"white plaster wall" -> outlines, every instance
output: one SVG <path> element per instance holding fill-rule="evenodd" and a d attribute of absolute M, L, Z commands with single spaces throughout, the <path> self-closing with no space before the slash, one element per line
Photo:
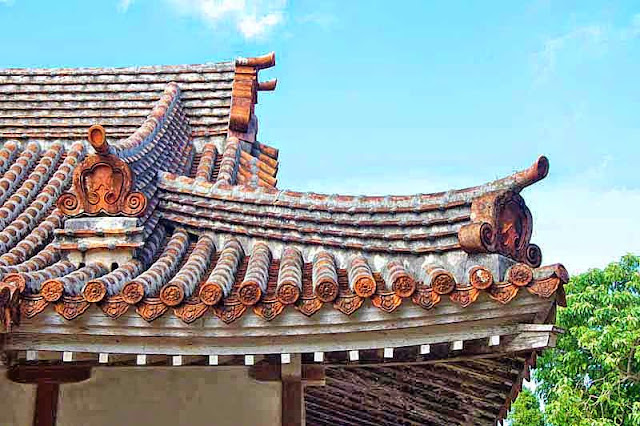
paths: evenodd
<path fill-rule="evenodd" d="M 0 426 L 31 426 L 33 421 L 33 411 L 36 392 L 36 385 L 19 384 L 12 382 L 6 378 L 6 370 L 0 367 Z"/>
<path fill-rule="evenodd" d="M 161 368 L 111 367 L 93 369 L 92 378 L 86 382 L 61 385 L 57 426 L 107 426 L 135 424 L 140 425 L 169 426 L 187 425 L 192 426 L 240 426 L 247 425 L 266 426 L 281 425 L 281 383 L 262 383 L 249 378 L 245 368 L 201 367 L 173 367 Z"/>

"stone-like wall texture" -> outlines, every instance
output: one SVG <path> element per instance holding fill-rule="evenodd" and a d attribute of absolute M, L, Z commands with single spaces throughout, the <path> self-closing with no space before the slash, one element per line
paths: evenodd
<path fill-rule="evenodd" d="M 280 424 L 281 396 L 281 383 L 261 383 L 249 378 L 245 368 L 201 367 L 146 368 L 124 367 L 94 368 L 91 379 L 85 382 L 61 386 L 58 414 L 58 426 L 93 426 L 136 425 L 173 426 L 185 425 L 194 426 L 214 425 L 219 426 L 260 425 L 269 426 Z"/>
<path fill-rule="evenodd" d="M 33 410 L 36 392 L 36 385 L 19 384 L 9 381 L 6 377 L 6 370 L 0 367 L 0 426 L 31 426 L 33 422 Z"/>

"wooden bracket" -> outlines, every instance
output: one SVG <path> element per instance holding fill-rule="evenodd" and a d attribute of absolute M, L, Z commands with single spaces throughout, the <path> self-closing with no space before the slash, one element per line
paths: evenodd
<path fill-rule="evenodd" d="M 7 370 L 7 376 L 10 380 L 18 383 L 33 384 L 37 384 L 33 424 L 35 426 L 55 426 L 56 422 L 60 383 L 75 383 L 87 380 L 91 377 L 91 367 L 87 366 L 53 365 L 35 365 L 14 365 Z"/>
<path fill-rule="evenodd" d="M 256 364 L 249 369 L 249 376 L 258 381 L 265 382 L 274 382 L 283 380 L 281 364 L 274 364 L 265 362 Z M 301 381 L 307 386 L 323 386 L 325 383 L 325 368 L 323 365 L 307 364 L 301 364 Z"/>
<path fill-rule="evenodd" d="M 10 367 L 7 371 L 7 377 L 12 381 L 25 384 L 48 383 L 54 384 L 75 383 L 87 380 L 91 377 L 91 366 L 63 365 L 42 365 L 34 364 L 32 365 L 15 365 Z"/>

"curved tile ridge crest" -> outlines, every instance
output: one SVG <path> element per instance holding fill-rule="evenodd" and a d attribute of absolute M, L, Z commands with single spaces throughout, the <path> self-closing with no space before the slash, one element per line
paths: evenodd
<path fill-rule="evenodd" d="M 155 104 L 147 117 L 140 127 L 131 135 L 128 138 L 111 143 L 112 149 L 116 155 L 125 160 L 138 154 L 151 143 L 162 126 L 167 115 L 174 107 L 180 96 L 180 89 L 177 83 L 170 81 L 166 86 L 160 98 Z"/>
<path fill-rule="evenodd" d="M 15 158 L 19 152 L 19 144 L 14 141 L 6 141 L 0 149 L 0 174 L 4 174 L 9 168 L 13 163 Z"/>
<path fill-rule="evenodd" d="M 169 240 L 162 253 L 154 263 L 148 267 L 148 269 L 131 281 L 125 284 L 122 288 L 121 293 L 123 300 L 129 304 L 135 304 L 141 301 L 145 297 L 155 297 L 158 293 L 163 285 L 173 277 L 183 258 L 187 251 L 189 243 L 189 238 L 187 233 L 183 228 L 179 228 L 174 231 Z"/>
<path fill-rule="evenodd" d="M 58 209 L 55 209 L 46 217 L 27 235 L 19 241 L 6 253 L 0 256 L 0 265 L 4 266 L 17 265 L 32 257 L 44 243 L 50 239 L 56 229 L 61 228 L 65 220 L 64 214 Z"/>
<path fill-rule="evenodd" d="M 234 184 L 238 169 L 238 165 L 241 151 L 240 142 L 238 138 L 234 137 L 228 137 L 225 147 L 223 151 L 218 176 L 216 180 L 216 186 L 222 186 Z"/>
<path fill-rule="evenodd" d="M 16 282 L 20 288 L 25 288 L 27 293 L 36 294 L 40 292 L 42 283 L 48 280 L 58 278 L 65 276 L 78 269 L 73 263 L 65 260 L 61 260 L 42 269 L 30 272 L 16 272 L 8 274 L 4 277 L 3 281 L 8 282 Z"/>
<path fill-rule="evenodd" d="M 275 66 L 275 52 L 271 52 L 262 56 L 245 58 L 246 57 L 238 57 L 235 62 L 237 66 L 248 66 L 253 67 L 259 70 L 269 68 Z"/>
<path fill-rule="evenodd" d="M 326 194 L 273 189 L 269 188 L 225 185 L 221 180 L 229 182 L 224 178 L 213 183 L 159 171 L 159 187 L 163 190 L 214 199 L 244 203 L 288 207 L 310 210 L 318 210 L 353 213 L 367 213 L 413 211 L 429 208 L 441 208 L 458 204 L 465 204 L 482 195 L 497 191 L 512 191 L 517 193 L 547 176 L 549 168 L 549 162 L 546 156 L 540 156 L 530 167 L 506 177 L 478 186 L 444 192 L 409 195 L 365 196 Z"/>
<path fill-rule="evenodd" d="M 206 281 L 200 285 L 199 296 L 202 302 L 210 306 L 216 305 L 223 299 L 231 295 L 237 271 L 244 255 L 244 251 L 239 241 L 233 237 L 225 241 L 218 260 Z"/>
<path fill-rule="evenodd" d="M 57 169 L 60 160 L 64 151 L 64 145 L 59 141 L 53 143 L 51 146 L 40 159 L 38 163 L 21 185 L 4 203 L 0 209 L 0 228 L 4 229 L 7 225 L 21 213 L 32 201 Z"/>
<path fill-rule="evenodd" d="M 192 296 L 210 264 L 212 255 L 215 250 L 213 235 L 212 233 L 205 233 L 198 238 L 198 240 L 193 250 L 186 261 L 169 282 L 162 286 L 158 297 L 168 306 L 176 306 L 183 302 L 183 300 Z"/>
<path fill-rule="evenodd" d="M 0 262 L 0 278 L 9 273 L 26 272 L 32 272 L 40 270 L 60 260 L 60 252 L 55 247 L 55 243 L 49 243 L 35 255 L 29 259 L 16 265 L 9 265 Z"/>
<path fill-rule="evenodd" d="M 35 200 L 30 203 L 16 219 L 0 231 L 0 253 L 4 254 L 21 242 L 24 239 L 41 223 L 44 217 L 48 217 L 55 214 L 55 210 L 49 216 L 48 214 L 63 191 L 70 184 L 75 167 L 83 160 L 85 153 L 85 149 L 83 143 L 75 143 L 71 148 L 68 155 L 52 177 L 43 188 Z M 51 228 L 50 226 L 46 232 L 48 237 Z"/>
<path fill-rule="evenodd" d="M 30 171 L 35 163 L 39 160 L 41 148 L 37 142 L 29 142 L 21 153 L 0 179 L 0 203 L 4 203 L 13 193 L 17 186 L 21 184 L 23 180 Z"/>

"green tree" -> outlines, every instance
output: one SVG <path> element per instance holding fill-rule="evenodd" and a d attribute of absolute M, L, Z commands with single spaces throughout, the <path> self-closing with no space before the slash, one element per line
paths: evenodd
<path fill-rule="evenodd" d="M 557 325 L 566 331 L 558 338 L 556 348 L 547 351 L 539 358 L 534 377 L 539 384 L 537 391 L 545 403 L 545 415 L 548 423 L 557 426 L 571 425 L 580 426 L 603 425 L 640 425 L 640 312 L 640 257 L 627 255 L 619 262 L 611 264 L 603 270 L 595 269 L 574 277 L 566 286 L 568 308 L 558 310 Z"/>
<path fill-rule="evenodd" d="M 529 389 L 523 389 L 514 403 L 508 418 L 510 426 L 544 426 L 544 416 L 540 409 L 540 405 L 537 397 Z"/>

